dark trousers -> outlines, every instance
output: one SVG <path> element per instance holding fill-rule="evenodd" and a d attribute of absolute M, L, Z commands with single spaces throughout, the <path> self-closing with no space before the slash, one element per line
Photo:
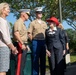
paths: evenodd
<path fill-rule="evenodd" d="M 49 51 L 51 52 L 51 57 L 47 58 L 49 59 L 50 70 L 50 74 L 53 75 L 64 75 L 64 69 L 63 65 L 64 67 L 63 58 L 63 53 L 62 48 L 59 49 L 53 48 Z"/>
<path fill-rule="evenodd" d="M 27 50 L 25 50 L 22 52 L 21 63 L 20 74 L 20 75 L 24 75 L 24 71 L 26 59 Z"/>
<path fill-rule="evenodd" d="M 45 75 L 45 66 L 46 58 L 46 54 L 45 41 L 43 40 L 33 40 L 32 42 L 32 46 L 33 50 L 32 48 L 33 52 L 32 50 L 33 60 L 33 65 L 32 63 L 33 67 L 32 66 L 33 70 L 32 75 L 39 75 L 39 64 L 40 66 L 40 75 Z"/>
<path fill-rule="evenodd" d="M 66 61 L 65 56 L 67 55 L 64 55 L 63 58 L 64 68 L 64 72 L 66 69 Z"/>
<path fill-rule="evenodd" d="M 17 61 L 16 65 L 17 63 L 16 67 L 16 75 L 20 74 L 18 75 L 24 75 L 24 71 L 25 65 L 26 60 L 27 50 L 21 50 L 18 48 L 20 48 L 18 43 L 16 41 L 14 44 L 17 48 L 19 50 L 18 53 L 17 58 L 16 56 L 17 60 L 15 61 Z M 20 58 L 19 56 L 18 58 L 19 54 L 21 54 Z M 17 72 L 18 70 L 19 72 L 18 74 Z M 21 60 L 20 62 L 18 61 Z M 19 63 L 21 64 L 18 64 Z"/>

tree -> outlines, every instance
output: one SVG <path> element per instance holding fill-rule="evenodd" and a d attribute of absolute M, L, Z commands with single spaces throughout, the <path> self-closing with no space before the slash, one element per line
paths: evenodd
<path fill-rule="evenodd" d="M 19 14 L 17 13 L 19 9 L 24 8 L 30 8 L 31 10 L 31 16 L 34 17 L 35 13 L 34 15 L 34 10 L 33 9 L 38 6 L 42 6 L 46 9 L 43 10 L 43 17 L 44 21 L 45 19 L 50 17 L 51 16 L 56 16 L 59 20 L 59 7 L 58 3 L 59 5 L 58 0 L 0 0 L 0 4 L 1 2 L 5 2 L 5 1 L 9 3 L 11 6 L 11 13 L 12 11 L 15 15 L 16 16 Z M 66 20 L 67 23 L 76 30 L 76 2 L 74 2 L 74 0 L 73 1 L 69 0 L 61 0 L 62 10 L 63 21 L 64 20 Z"/>
<path fill-rule="evenodd" d="M 76 30 L 76 16 L 75 18 L 76 14 L 76 5 L 75 7 L 76 3 L 76 2 L 72 0 L 66 0 L 68 1 L 64 0 L 63 0 L 62 5 L 62 7 L 63 19 L 67 21 L 68 24 Z"/>

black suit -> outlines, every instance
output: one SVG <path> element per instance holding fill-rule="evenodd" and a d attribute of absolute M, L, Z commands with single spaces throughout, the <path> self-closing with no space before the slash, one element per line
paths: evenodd
<path fill-rule="evenodd" d="M 63 56 L 63 50 L 65 50 L 65 44 L 62 31 L 60 30 L 62 29 L 57 28 L 57 30 L 50 31 L 49 27 L 45 32 L 46 40 L 45 38 L 46 42 L 47 48 L 51 53 L 51 57 L 49 57 L 49 63 L 50 67 L 51 75 L 64 75 L 63 72 L 63 60 L 62 62 Z"/>
<path fill-rule="evenodd" d="M 66 43 L 70 43 L 69 42 L 68 36 L 65 30 L 62 30 L 65 43 L 65 48 L 66 46 Z M 66 55 L 68 51 L 67 48 L 66 48 L 66 52 L 63 59 L 64 63 L 64 71 L 66 69 L 66 65 L 65 56 Z"/>

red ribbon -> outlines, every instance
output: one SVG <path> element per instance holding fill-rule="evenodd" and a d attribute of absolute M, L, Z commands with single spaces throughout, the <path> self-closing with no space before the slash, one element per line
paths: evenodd
<path fill-rule="evenodd" d="M 20 75 L 21 62 L 22 52 L 22 46 L 19 42 L 18 45 L 19 45 L 18 48 L 18 62 L 17 60 L 18 63 L 17 64 L 16 75 Z"/>

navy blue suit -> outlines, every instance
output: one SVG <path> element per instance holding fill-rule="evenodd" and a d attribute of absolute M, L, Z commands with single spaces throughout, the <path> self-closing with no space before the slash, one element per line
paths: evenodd
<path fill-rule="evenodd" d="M 50 28 L 49 28 L 45 31 L 45 35 L 46 39 L 45 38 L 46 42 L 47 48 L 51 53 L 51 57 L 47 57 L 49 58 L 49 63 L 50 67 L 51 75 L 64 75 L 63 72 L 64 74 L 63 69 L 63 50 L 65 50 L 65 44 L 62 31 L 60 30 L 62 29 L 57 28 L 57 30 L 50 31 Z M 53 33 L 53 34 L 52 35 L 52 33 Z"/>
<path fill-rule="evenodd" d="M 66 46 L 66 43 L 69 43 L 69 40 L 67 34 L 65 30 L 62 30 L 65 43 L 65 48 Z M 65 56 L 67 53 L 68 52 L 67 47 L 66 49 L 66 54 L 65 54 L 63 59 L 64 63 L 64 71 L 66 69 L 66 65 Z"/>

